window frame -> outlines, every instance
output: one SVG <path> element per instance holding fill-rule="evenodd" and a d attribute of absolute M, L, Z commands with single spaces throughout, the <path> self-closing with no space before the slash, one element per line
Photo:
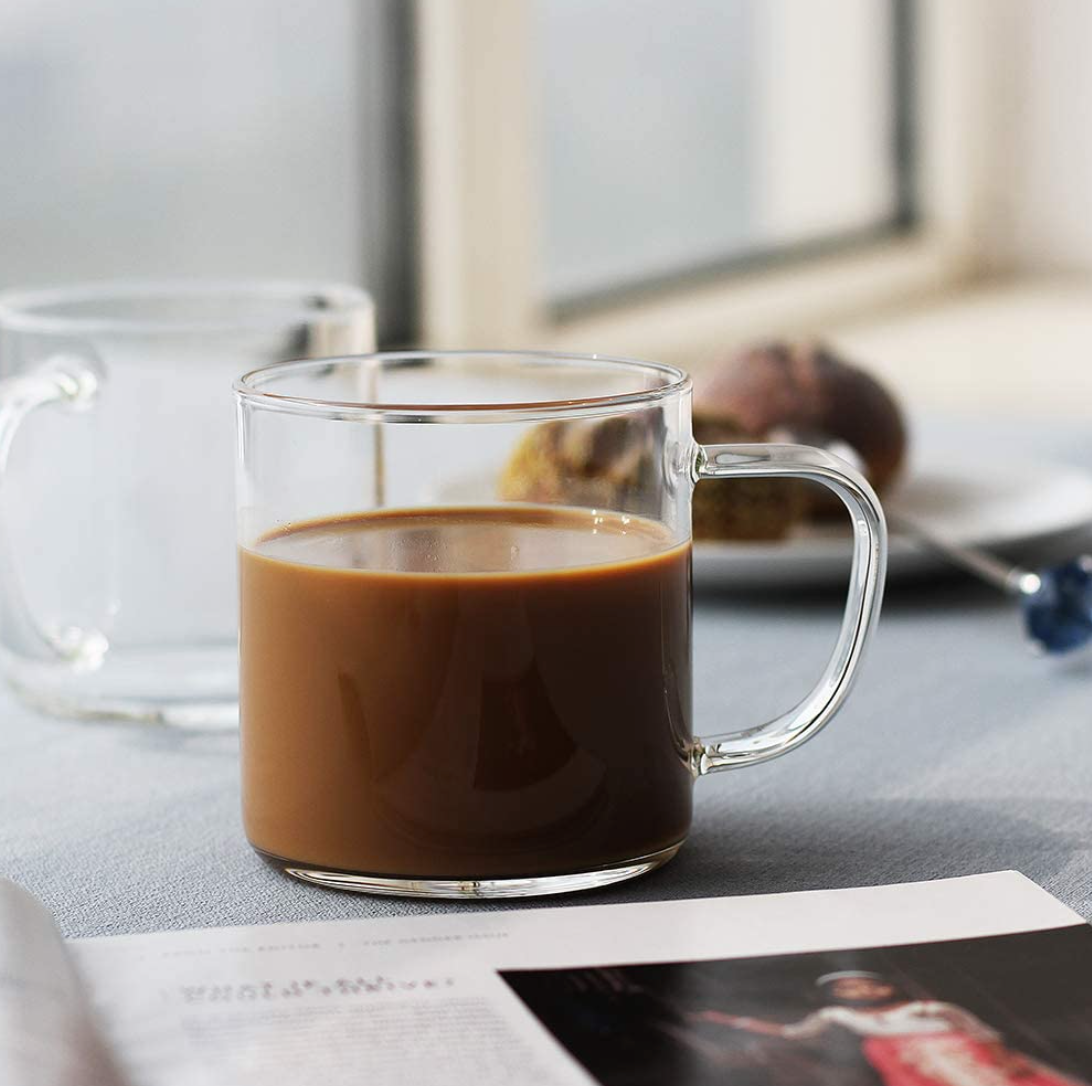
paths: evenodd
<path fill-rule="evenodd" d="M 903 230 L 848 246 L 831 247 L 648 289 L 586 311 L 559 312 L 536 290 L 538 259 L 536 229 L 542 217 L 533 125 L 535 92 L 531 82 L 532 0 L 415 0 L 418 203 L 419 221 L 418 279 L 420 340 L 432 347 L 527 347 L 645 355 L 690 366 L 742 340 L 764 334 L 805 334 L 973 279 L 986 265 L 981 217 L 992 170 L 988 131 L 989 61 L 983 28 L 988 0 L 915 0 L 911 116 L 915 119 L 916 215 Z"/>

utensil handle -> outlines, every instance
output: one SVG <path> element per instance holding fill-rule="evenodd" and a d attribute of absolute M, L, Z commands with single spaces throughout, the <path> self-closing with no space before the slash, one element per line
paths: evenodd
<path fill-rule="evenodd" d="M 1041 583 L 1039 576 L 1033 571 L 1004 560 L 981 548 L 953 543 L 935 534 L 920 523 L 901 514 L 895 514 L 888 517 L 895 532 L 906 536 L 948 562 L 1011 595 L 1029 595 L 1037 591 Z"/>
<path fill-rule="evenodd" d="M 791 751 L 817 733 L 836 714 L 855 681 L 864 649 L 879 616 L 887 554 L 886 524 L 878 499 L 864 477 L 845 461 L 821 449 L 799 445 L 711 445 L 698 448 L 694 471 L 695 482 L 705 479 L 724 479 L 748 477 L 788 477 L 815 481 L 833 491 L 848 508 L 854 528 L 854 548 L 847 601 L 840 633 L 825 671 L 816 686 L 796 707 L 767 723 L 734 732 L 695 739 L 691 764 L 696 775 L 763 762 Z"/>
<path fill-rule="evenodd" d="M 8 459 L 13 442 L 22 424 L 36 409 L 52 404 L 63 406 L 71 410 L 86 410 L 96 401 L 105 373 L 96 361 L 80 356 L 58 354 L 27 371 L 0 381 L 0 498 L 7 479 Z M 0 593 L 4 602 L 5 641 L 8 650 L 26 658 L 48 661 L 61 661 L 80 667 L 93 667 L 100 663 L 107 647 L 104 635 L 96 630 L 54 628 L 38 619 L 27 603 L 6 528 L 6 520 L 0 522 Z"/>

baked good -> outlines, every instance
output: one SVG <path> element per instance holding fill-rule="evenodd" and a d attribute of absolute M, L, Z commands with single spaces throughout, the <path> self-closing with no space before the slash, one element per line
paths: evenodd
<path fill-rule="evenodd" d="M 906 458 L 907 428 L 896 400 L 881 383 L 863 370 L 846 362 L 827 347 L 813 342 L 770 342 L 747 349 L 714 365 L 695 391 L 695 414 L 712 419 L 724 418 L 760 440 L 794 440 L 818 445 L 838 439 L 854 449 L 862 461 L 864 473 L 880 494 L 896 480 Z"/>
<path fill-rule="evenodd" d="M 504 466 L 498 484 L 498 496 L 504 500 L 549 503 L 620 510 L 655 517 L 660 515 L 662 495 L 662 432 L 646 416 L 634 415 L 587 420 L 565 420 L 540 424 L 524 434 Z M 805 511 L 803 489 L 789 480 L 742 479 L 704 482 L 696 489 L 693 500 L 693 524 L 696 537 L 743 540 L 781 539 Z M 704 444 L 753 440 L 728 421 L 695 419 L 695 437 Z"/>
<path fill-rule="evenodd" d="M 906 428 L 897 402 L 878 381 L 819 344 L 774 342 L 748 349 L 713 366 L 696 391 L 693 426 L 696 440 L 705 445 L 781 440 L 823 445 L 838 440 L 857 451 L 870 482 L 881 492 L 893 483 L 906 457 Z M 514 449 L 501 474 L 498 490 L 501 499 L 607 508 L 654 516 L 660 514 L 663 433 L 643 414 L 600 419 L 547 422 L 529 430 Z M 703 480 L 693 494 L 693 532 L 697 539 L 756 541 L 783 539 L 803 519 L 841 513 L 841 503 L 815 485 L 788 478 Z"/>
<path fill-rule="evenodd" d="M 497 495 L 505 500 L 604 508 L 639 513 L 657 513 L 659 483 L 656 471 L 656 436 L 646 421 L 634 416 L 613 416 L 603 419 L 579 419 L 542 423 L 526 432 L 510 456 L 500 476 Z"/>
<path fill-rule="evenodd" d="M 735 541 L 771 541 L 783 539 L 808 513 L 808 485 L 792 479 L 755 477 L 718 480 L 704 479 L 695 488 L 692 500 L 692 517 L 693 533 L 696 539 Z M 733 420 L 695 413 L 693 423 L 695 440 L 704 445 L 756 442 L 761 439 L 746 432 Z"/>

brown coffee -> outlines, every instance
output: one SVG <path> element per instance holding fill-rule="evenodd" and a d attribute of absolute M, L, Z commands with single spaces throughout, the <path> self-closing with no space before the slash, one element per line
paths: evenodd
<path fill-rule="evenodd" d="M 653 521 L 590 510 L 526 505 L 380 512 L 292 525 L 241 551 L 241 692 L 244 812 L 248 837 L 262 852 L 306 866 L 398 877 L 480 879 L 572 873 L 620 863 L 673 846 L 685 838 L 691 819 L 691 778 L 686 756 L 691 736 L 690 550 Z"/>

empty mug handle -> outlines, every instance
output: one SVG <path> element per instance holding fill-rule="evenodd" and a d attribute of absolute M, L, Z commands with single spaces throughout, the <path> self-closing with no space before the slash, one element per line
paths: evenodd
<path fill-rule="evenodd" d="M 876 495 L 863 476 L 845 461 L 821 449 L 797 445 L 699 445 L 693 473 L 695 483 L 705 479 L 790 477 L 814 481 L 832 490 L 848 508 L 854 528 L 854 547 L 846 609 L 838 639 L 824 673 L 812 691 L 794 708 L 767 723 L 735 732 L 694 739 L 691 765 L 696 775 L 763 762 L 791 751 L 816 734 L 837 712 L 855 680 L 864 648 L 879 616 L 886 562 L 887 544 L 885 519 Z"/>
<path fill-rule="evenodd" d="M 74 410 L 85 410 L 94 404 L 105 375 L 102 366 L 96 360 L 73 354 L 56 354 L 23 373 L 0 380 L 0 495 L 6 478 L 10 449 L 20 425 L 36 409 L 52 403 Z M 106 637 L 98 631 L 71 627 L 52 628 L 36 618 L 26 601 L 6 531 L 0 527 L 0 589 L 4 603 L 5 639 L 10 650 L 30 659 L 65 662 L 75 667 L 90 669 L 99 665 L 107 649 Z"/>

